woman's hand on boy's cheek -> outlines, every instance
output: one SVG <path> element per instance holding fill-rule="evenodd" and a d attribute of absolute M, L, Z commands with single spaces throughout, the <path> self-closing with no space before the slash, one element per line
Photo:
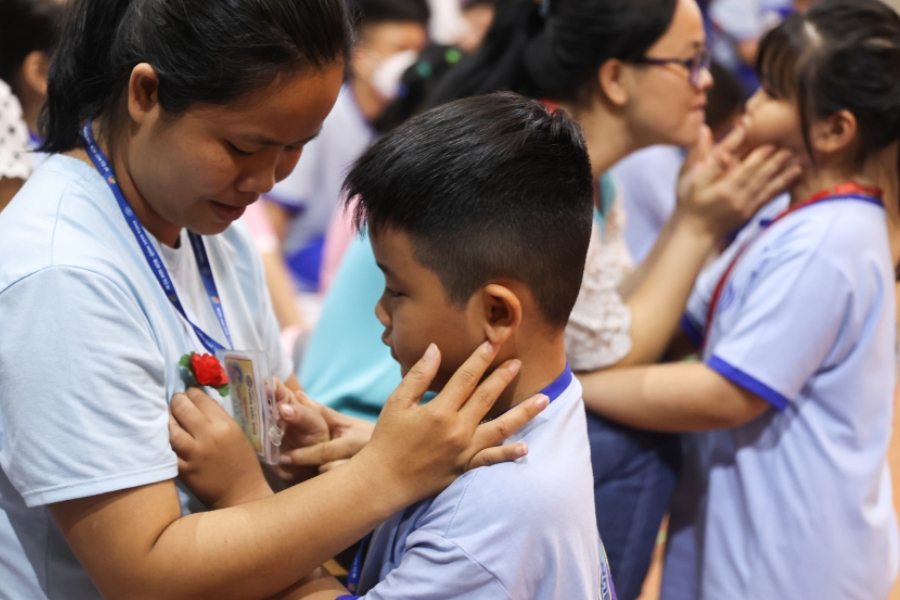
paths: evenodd
<path fill-rule="evenodd" d="M 356 455 L 370 440 L 374 427 L 374 423 L 357 418 L 344 415 L 328 407 L 317 405 L 319 413 L 325 421 L 329 429 L 330 439 L 322 443 L 282 453 L 282 464 L 297 467 L 315 468 L 323 472 L 330 470 Z"/>
<path fill-rule="evenodd" d="M 235 420 L 214 400 L 197 388 L 190 388 L 183 394 L 175 394 L 170 403 L 169 431 L 171 444 L 178 457 L 179 476 L 197 497 L 211 508 L 218 509 L 245 503 L 271 495 L 272 491 L 266 482 L 254 449 Z"/>

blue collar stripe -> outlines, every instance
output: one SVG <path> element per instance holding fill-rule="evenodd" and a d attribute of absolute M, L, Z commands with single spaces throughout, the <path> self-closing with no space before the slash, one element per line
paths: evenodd
<path fill-rule="evenodd" d="M 212 354 L 226 348 L 203 331 L 188 318 L 169 274 L 156 249 L 151 242 L 144 228 L 123 195 L 117 183 L 114 172 L 107 158 L 97 144 L 92 134 L 92 124 L 89 120 L 82 130 L 81 134 L 86 144 L 90 158 L 109 186 L 119 205 L 124 217 L 141 248 L 147 262 L 172 305 L 191 327 L 206 350 Z M 204 287 L 207 292 L 211 305 L 229 345 L 233 346 L 208 256 L 202 238 L 190 231 L 189 236 Z"/>
<path fill-rule="evenodd" d="M 557 399 L 569 386 L 572 382 L 574 378 L 570 365 L 567 363 L 565 369 L 561 375 L 539 393 L 547 396 L 551 402 Z"/>

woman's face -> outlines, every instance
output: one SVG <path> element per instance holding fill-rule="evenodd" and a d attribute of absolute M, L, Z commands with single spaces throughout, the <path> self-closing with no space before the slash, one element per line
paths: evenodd
<path fill-rule="evenodd" d="M 340 63 L 320 71 L 307 71 L 275 83 L 229 106 L 196 105 L 177 116 L 164 115 L 156 101 L 149 101 L 147 110 L 139 113 L 139 120 L 133 121 L 128 138 L 124 140 L 126 165 L 135 189 L 152 212 L 144 225 L 164 243 L 173 243 L 171 236 L 185 227 L 204 236 L 220 233 L 241 216 L 246 208 L 291 172 L 299 159 L 304 145 L 318 133 L 325 118 L 335 103 L 342 81 L 343 67 Z"/>
<path fill-rule="evenodd" d="M 712 77 L 707 69 L 702 70 L 693 84 L 690 79 L 690 71 L 685 65 L 671 63 L 667 64 L 626 64 L 623 80 L 628 89 L 628 101 L 625 107 L 625 116 L 638 148 L 660 143 L 688 147 L 696 142 L 705 117 L 706 93 L 712 83 Z M 705 33 L 701 11 L 694 0 L 679 0 L 668 31 L 644 54 L 647 59 L 690 59 L 705 49 Z"/>

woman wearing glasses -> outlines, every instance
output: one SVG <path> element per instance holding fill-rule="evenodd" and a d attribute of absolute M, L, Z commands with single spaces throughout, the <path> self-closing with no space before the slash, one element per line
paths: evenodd
<path fill-rule="evenodd" d="M 655 362 L 661 358 L 676 331 L 692 286 L 708 254 L 800 173 L 789 155 L 766 147 L 741 159 L 736 156 L 743 134 L 737 130 L 713 150 L 710 133 L 703 123 L 706 93 L 712 83 L 701 12 L 695 0 L 544 0 L 540 6 L 529 0 L 511 0 L 503 4 L 481 50 L 444 81 L 436 94 L 436 102 L 508 88 L 544 100 L 548 107 L 564 109 L 584 127 L 595 177 L 600 181 L 597 223 L 580 296 L 567 329 L 567 351 L 572 368 L 583 372 Z M 646 574 L 660 522 L 672 494 L 680 457 L 680 438 L 623 428 L 592 414 L 587 415 L 593 455 L 597 519 L 620 599 L 636 598 Z M 694 148 L 679 182 L 677 208 L 644 263 L 634 269 L 621 234 L 622 214 L 603 174 L 628 154 L 655 143 Z"/>

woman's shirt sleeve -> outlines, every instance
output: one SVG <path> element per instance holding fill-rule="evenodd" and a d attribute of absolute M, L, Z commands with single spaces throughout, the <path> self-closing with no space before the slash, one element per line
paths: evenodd
<path fill-rule="evenodd" d="M 174 478 L 177 474 L 177 459 L 169 444 L 165 363 L 146 317 L 133 296 L 105 276 L 77 267 L 48 267 L 22 279 L 0 292 L 0 314 L 5 315 L 0 338 L 0 464 L 29 507 L 125 489 Z"/>

